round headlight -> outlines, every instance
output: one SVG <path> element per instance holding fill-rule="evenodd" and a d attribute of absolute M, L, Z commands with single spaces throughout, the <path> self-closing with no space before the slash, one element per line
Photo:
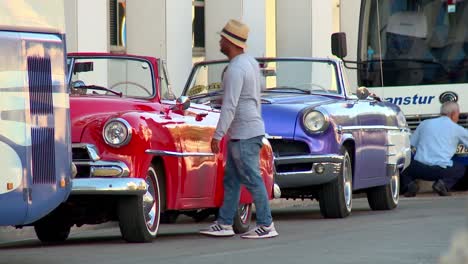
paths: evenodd
<path fill-rule="evenodd" d="M 105 125 L 103 131 L 103 137 L 106 143 L 111 146 L 116 148 L 121 147 L 129 143 L 132 135 L 132 129 L 129 123 L 125 120 L 121 118 L 116 118 L 108 121 Z"/>
<path fill-rule="evenodd" d="M 309 112 L 304 115 L 303 120 L 304 127 L 310 132 L 314 133 L 323 132 L 328 126 L 328 121 L 324 114 L 318 111 L 314 110 Z"/>

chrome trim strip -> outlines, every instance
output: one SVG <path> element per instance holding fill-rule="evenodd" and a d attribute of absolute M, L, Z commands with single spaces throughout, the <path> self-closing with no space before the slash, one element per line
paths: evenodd
<path fill-rule="evenodd" d="M 339 128 L 343 131 L 364 130 L 400 130 L 400 128 L 396 126 L 342 126 Z"/>
<path fill-rule="evenodd" d="M 101 159 L 99 155 L 99 153 L 95 145 L 91 144 L 81 143 L 76 143 L 72 144 L 72 149 L 74 148 L 78 148 L 85 149 L 88 153 L 89 157 L 94 161 L 100 160 Z"/>
<path fill-rule="evenodd" d="M 126 177 L 130 175 L 130 170 L 127 165 L 123 162 L 119 161 L 103 161 L 100 160 L 96 161 L 74 161 L 73 163 L 78 166 L 89 166 L 91 174 L 90 177 Z"/>
<path fill-rule="evenodd" d="M 335 155 L 331 154 L 333 155 L 301 155 L 295 156 L 275 157 L 274 160 L 275 164 L 284 164 L 305 163 L 342 163 L 345 156 L 341 155 Z"/>
<path fill-rule="evenodd" d="M 144 179 L 136 178 L 81 178 L 77 179 L 72 179 L 72 186 L 71 195 L 142 195 L 146 193 L 147 189 L 147 185 Z"/>
<path fill-rule="evenodd" d="M 214 153 L 204 152 L 183 152 L 185 153 L 179 152 L 170 151 L 160 150 L 151 150 L 149 149 L 145 151 L 145 153 L 163 156 L 167 156 L 184 157 L 188 157 L 192 156 L 199 157 L 212 156 L 216 155 Z"/>
<path fill-rule="evenodd" d="M 269 135 L 268 134 L 264 136 L 268 139 L 283 139 L 283 136 L 279 136 Z"/>
<path fill-rule="evenodd" d="M 408 128 L 402 128 L 395 126 L 387 126 L 378 125 L 374 126 L 338 126 L 337 130 L 338 130 L 339 133 L 350 131 L 363 130 L 369 131 L 376 130 L 394 130 L 405 131 L 410 129 Z"/>

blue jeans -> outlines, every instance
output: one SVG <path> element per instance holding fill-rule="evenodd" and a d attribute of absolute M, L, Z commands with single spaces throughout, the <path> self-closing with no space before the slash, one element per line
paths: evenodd
<path fill-rule="evenodd" d="M 271 209 L 270 211 L 269 200 L 263 180 L 261 175 L 259 166 L 260 162 L 260 150 L 262 146 L 262 141 L 263 135 L 249 139 L 235 140 L 229 140 L 227 148 L 227 159 L 225 168 L 224 183 L 224 199 L 223 204 L 219 211 L 218 219 L 218 223 L 232 226 L 234 217 L 237 212 L 240 198 L 240 184 L 243 184 L 251 194 L 253 198 L 256 210 L 256 215 L 257 225 L 269 226 L 272 222 Z"/>

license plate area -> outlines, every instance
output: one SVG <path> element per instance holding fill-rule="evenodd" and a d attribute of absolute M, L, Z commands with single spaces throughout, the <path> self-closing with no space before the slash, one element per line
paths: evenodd
<path fill-rule="evenodd" d="M 464 144 L 460 144 L 457 146 L 456 155 L 468 155 L 468 147 L 463 145 Z"/>

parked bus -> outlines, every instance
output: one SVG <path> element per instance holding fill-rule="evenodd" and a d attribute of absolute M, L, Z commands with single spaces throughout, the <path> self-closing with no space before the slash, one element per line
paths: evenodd
<path fill-rule="evenodd" d="M 348 35 L 349 54 L 344 58 L 347 66 L 351 68 L 348 72 L 356 87 L 364 86 L 384 100 L 398 105 L 404 112 L 409 126 L 413 131 L 421 121 L 439 115 L 441 104 L 446 101 L 458 101 L 461 111 L 459 124 L 468 129 L 468 0 L 363 0 L 359 1 L 341 1 L 341 8 L 349 11 L 359 10 L 359 16 L 354 12 L 343 12 L 341 19 L 342 30 Z M 468 164 L 468 146 L 460 145 L 457 150 L 460 157 Z"/>
<path fill-rule="evenodd" d="M 71 189 L 71 150 L 68 89 L 66 83 L 66 55 L 64 25 L 64 5 L 62 0 L 50 0 L 46 1 L 36 0 L 0 0 L 0 142 L 0 169 L 0 225 L 13 225 L 19 227 L 31 224 L 48 214 L 68 197 Z"/>

